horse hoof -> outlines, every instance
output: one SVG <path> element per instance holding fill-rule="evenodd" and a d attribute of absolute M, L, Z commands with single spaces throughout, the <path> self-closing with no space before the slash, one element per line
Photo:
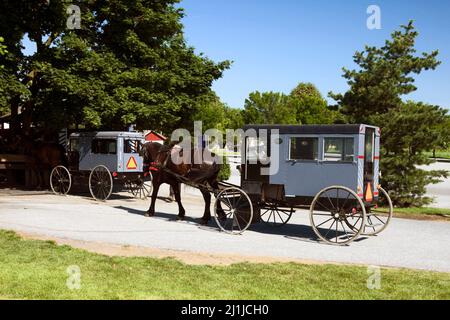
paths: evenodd
<path fill-rule="evenodd" d="M 184 221 L 185 219 L 185 217 L 183 216 L 177 216 L 177 220 L 180 221 Z"/>
<path fill-rule="evenodd" d="M 154 215 L 154 213 L 147 212 L 143 215 L 146 217 L 153 217 Z"/>
<path fill-rule="evenodd" d="M 200 222 L 201 225 L 206 226 L 208 225 L 209 221 L 210 220 L 205 219 L 201 219 Z"/>

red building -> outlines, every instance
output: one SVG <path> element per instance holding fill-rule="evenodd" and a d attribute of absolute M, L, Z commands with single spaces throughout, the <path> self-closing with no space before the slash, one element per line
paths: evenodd
<path fill-rule="evenodd" d="M 167 139 L 166 137 L 161 134 L 154 131 L 150 131 L 145 134 L 145 140 L 149 142 L 155 142 L 163 144 Z"/>

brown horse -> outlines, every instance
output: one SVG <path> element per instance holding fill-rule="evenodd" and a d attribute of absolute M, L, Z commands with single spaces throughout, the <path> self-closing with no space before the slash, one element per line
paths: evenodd
<path fill-rule="evenodd" d="M 48 185 L 50 171 L 55 167 L 59 165 L 63 165 L 67 167 L 67 158 L 65 154 L 65 149 L 60 145 L 56 143 L 52 143 L 37 141 L 32 141 L 29 137 L 17 135 L 10 138 L 9 147 L 13 153 L 26 155 L 30 157 L 31 161 L 28 169 L 35 173 L 37 180 L 37 188 L 39 189 Z"/>
<path fill-rule="evenodd" d="M 154 216 L 155 212 L 155 204 L 161 184 L 169 184 L 173 189 L 176 201 L 179 208 L 178 219 L 182 221 L 185 217 L 185 210 L 182 206 L 180 192 L 180 183 L 190 182 L 199 188 L 202 194 L 205 202 L 204 214 L 201 220 L 202 224 L 206 224 L 210 221 L 211 217 L 210 207 L 211 203 L 211 195 L 207 188 L 208 184 L 213 189 L 218 190 L 218 176 L 221 166 L 215 161 L 211 163 L 207 163 L 203 160 L 201 164 L 193 164 L 181 162 L 173 163 L 172 156 L 175 148 L 180 148 L 176 143 L 168 147 L 157 143 L 148 143 L 143 146 L 141 154 L 144 158 L 144 172 L 148 172 L 148 170 L 152 170 L 153 180 L 153 192 L 150 207 L 145 216 Z M 220 205 L 218 206 L 218 214 L 222 217 L 225 215 Z M 192 155 L 191 159 L 194 159 L 195 151 L 191 151 Z M 183 150 L 179 151 L 182 156 Z"/>

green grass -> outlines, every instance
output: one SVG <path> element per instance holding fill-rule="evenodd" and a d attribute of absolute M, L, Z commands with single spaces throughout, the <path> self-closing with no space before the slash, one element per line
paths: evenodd
<path fill-rule="evenodd" d="M 326 265 L 274 264 L 238 264 L 226 267 L 208 266 L 189 266 L 172 259 L 132 258 L 108 257 L 65 246 L 58 246 L 52 242 L 19 239 L 13 232 L 0 231 L 0 297 L 12 299 L 450 299 L 450 274 L 388 269 L 382 269 L 381 290 L 367 290 L 368 273 L 365 267 Z M 67 288 L 66 283 L 68 275 L 65 270 L 72 265 L 78 265 L 81 270 L 81 289 L 72 291 Z"/>
<path fill-rule="evenodd" d="M 445 159 L 450 159 L 450 150 L 443 150 L 439 151 L 436 151 L 436 158 Z M 433 154 L 434 153 L 430 152 L 425 153 L 431 158 L 433 158 Z"/>
<path fill-rule="evenodd" d="M 450 217 L 450 209 L 431 208 L 427 207 L 422 207 L 424 208 L 394 208 L 394 214 L 405 214 L 422 215 L 443 216 Z"/>

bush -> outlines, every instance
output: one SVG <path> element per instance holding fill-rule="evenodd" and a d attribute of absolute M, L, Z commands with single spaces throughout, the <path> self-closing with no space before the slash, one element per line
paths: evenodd
<path fill-rule="evenodd" d="M 225 181 L 229 179 L 231 175 L 231 168 L 229 163 L 228 162 L 227 157 L 222 157 L 223 161 L 223 164 L 221 165 L 221 169 L 218 176 L 218 180 L 221 181 Z"/>

